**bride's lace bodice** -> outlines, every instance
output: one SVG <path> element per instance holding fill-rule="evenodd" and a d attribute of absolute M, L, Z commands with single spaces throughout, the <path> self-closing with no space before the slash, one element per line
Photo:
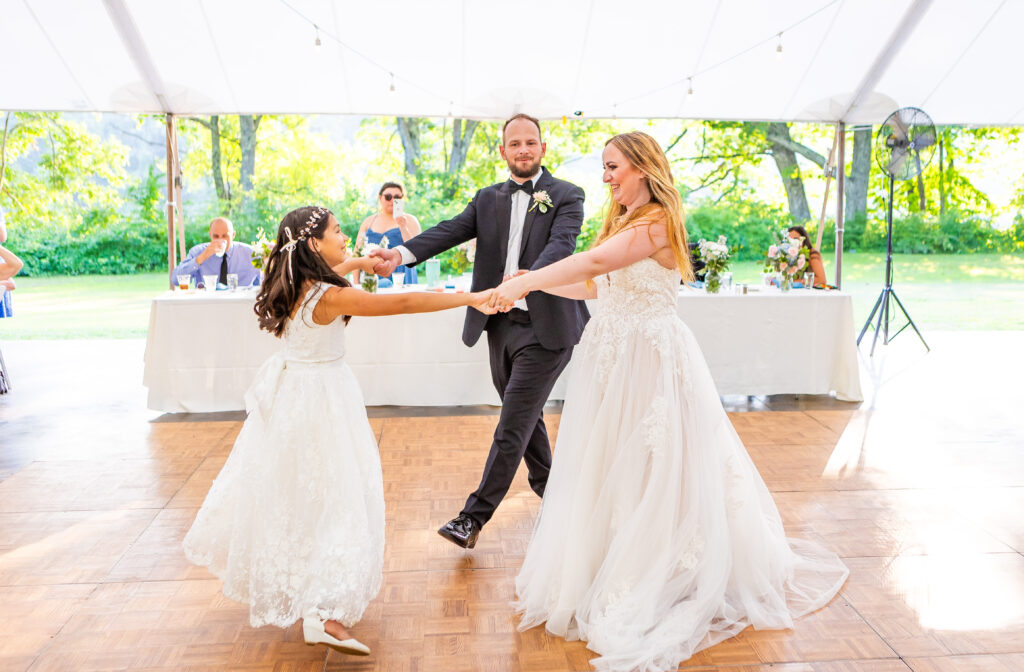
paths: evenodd
<path fill-rule="evenodd" d="M 677 315 L 677 294 L 680 282 L 679 272 L 675 269 L 667 269 L 653 259 L 648 257 L 628 266 L 596 278 L 601 317 L 632 322 Z"/>
<path fill-rule="evenodd" d="M 286 361 L 295 362 L 328 362 L 341 359 L 345 354 L 345 322 L 340 318 L 327 325 L 319 325 L 313 321 L 313 309 L 323 295 L 332 285 L 319 283 L 311 287 L 304 298 L 302 306 L 293 319 L 288 320 L 282 336 L 285 344 L 283 353 Z"/>
<path fill-rule="evenodd" d="M 631 265 L 597 277 L 598 305 L 594 316 L 587 325 L 580 343 L 581 357 L 593 356 L 597 367 L 598 380 L 605 381 L 614 365 L 621 358 L 623 351 L 642 343 L 656 351 L 676 368 L 682 369 L 682 359 L 673 356 L 673 339 L 679 339 L 679 330 L 684 328 L 677 312 L 677 295 L 680 279 L 678 271 L 665 268 L 652 259 L 646 258 Z"/>

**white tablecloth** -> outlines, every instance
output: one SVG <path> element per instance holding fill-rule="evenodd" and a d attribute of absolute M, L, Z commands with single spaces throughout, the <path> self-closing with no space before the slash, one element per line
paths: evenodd
<path fill-rule="evenodd" d="M 861 400 L 851 298 L 841 292 L 793 291 L 786 294 L 706 295 L 694 291 L 679 294 L 679 314 L 693 330 L 705 354 L 720 394 L 762 395 L 784 393 L 825 394 L 834 391 L 841 400 Z M 279 340 L 259 330 L 252 310 L 256 289 L 235 292 L 193 293 L 168 292 L 153 300 L 145 356 L 144 384 L 149 390 L 148 407 L 162 412 L 208 412 L 244 409 L 243 394 L 261 363 L 282 345 Z M 485 335 L 473 349 L 463 346 L 461 339 L 464 309 L 436 313 L 353 319 L 346 331 L 347 361 L 360 383 L 367 405 L 420 405 L 424 406 L 498 404 L 499 399 L 491 384 Z M 565 373 L 553 389 L 551 399 L 563 399 L 566 377 Z M 592 311 L 600 307 L 591 301 Z"/>
<path fill-rule="evenodd" d="M 694 333 L 702 349 L 720 394 L 768 395 L 773 394 L 828 394 L 835 391 L 838 400 L 862 401 L 851 295 L 839 292 L 814 290 L 775 291 L 742 295 L 728 294 L 710 295 L 685 289 L 679 298 L 679 315 Z"/>

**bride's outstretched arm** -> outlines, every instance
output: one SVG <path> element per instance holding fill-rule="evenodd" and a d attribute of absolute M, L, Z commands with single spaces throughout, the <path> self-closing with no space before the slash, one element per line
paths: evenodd
<path fill-rule="evenodd" d="M 592 282 L 589 287 L 585 281 L 567 285 L 545 288 L 543 292 L 566 298 L 580 300 L 597 298 L 597 287 Z"/>
<path fill-rule="evenodd" d="M 613 236 L 599 245 L 585 252 L 579 253 L 542 268 L 508 280 L 495 290 L 492 300 L 498 305 L 506 305 L 532 291 L 562 288 L 584 282 L 598 275 L 625 267 L 653 254 L 668 245 L 668 234 L 663 222 L 641 222 Z"/>

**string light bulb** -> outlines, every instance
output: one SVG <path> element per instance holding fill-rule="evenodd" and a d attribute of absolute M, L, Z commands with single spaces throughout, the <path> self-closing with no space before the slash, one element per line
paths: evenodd
<path fill-rule="evenodd" d="M 390 82 L 389 91 L 391 92 L 395 92 L 396 90 L 394 74 L 393 73 L 389 73 L 390 77 Z"/>
<path fill-rule="evenodd" d="M 315 53 L 319 55 L 322 51 L 322 42 L 320 37 L 319 30 L 318 26 L 314 24 L 316 35 L 314 45 Z"/>
<path fill-rule="evenodd" d="M 693 87 L 692 82 L 692 77 L 688 77 L 688 84 L 687 97 L 686 95 L 687 102 L 691 101 L 694 95 Z"/>
<path fill-rule="evenodd" d="M 781 37 L 783 32 L 779 32 L 778 35 L 778 41 L 776 49 L 776 54 L 777 60 L 782 60 L 783 56 L 783 49 Z"/>

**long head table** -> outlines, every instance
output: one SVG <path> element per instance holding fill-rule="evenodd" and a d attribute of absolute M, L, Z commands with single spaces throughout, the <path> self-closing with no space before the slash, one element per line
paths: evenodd
<path fill-rule="evenodd" d="M 815 291 L 737 295 L 711 295 L 684 290 L 679 295 L 679 314 L 695 334 L 705 354 L 720 394 L 835 393 L 840 400 L 861 400 L 851 298 L 846 293 Z M 261 363 L 281 347 L 281 341 L 258 329 L 253 307 L 257 289 L 228 292 L 167 292 L 153 300 L 145 356 L 144 385 L 149 389 L 149 408 L 165 412 L 212 412 L 244 409 L 243 395 Z M 367 405 L 448 405 L 499 404 L 499 398 L 492 386 L 485 340 L 468 349 L 461 340 L 463 309 L 434 313 L 353 319 L 346 330 L 347 362 L 360 382 Z M 553 389 L 551 399 L 563 398 L 568 369 Z M 599 310 L 599 302 L 590 302 L 592 311 Z"/>

